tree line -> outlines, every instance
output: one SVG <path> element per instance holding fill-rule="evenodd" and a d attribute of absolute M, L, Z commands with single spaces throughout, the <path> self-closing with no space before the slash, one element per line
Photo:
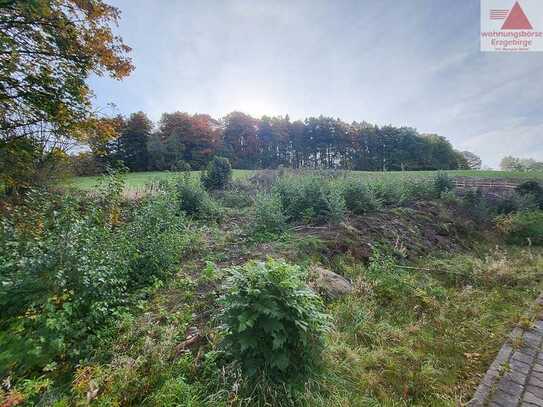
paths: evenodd
<path fill-rule="evenodd" d="M 520 171 L 524 172 L 539 171 L 543 171 L 543 161 L 537 161 L 534 159 L 529 158 L 527 159 L 519 158 L 511 156 L 506 156 L 501 160 L 500 164 L 500 168 L 505 171 Z"/>
<path fill-rule="evenodd" d="M 421 134 L 411 127 L 378 126 L 363 121 L 348 123 L 336 118 L 321 116 L 292 121 L 288 115 L 272 117 L 264 116 L 258 119 L 241 112 L 233 112 L 218 120 L 206 114 L 189 114 L 184 112 L 164 113 L 156 125 L 142 112 L 136 112 L 126 118 L 121 116 L 105 119 L 102 128 L 109 126 L 113 131 L 97 132 L 87 138 L 89 150 L 72 158 L 77 175 L 88 175 L 102 172 L 105 168 L 122 163 L 131 171 L 202 169 L 213 156 L 222 156 L 228 158 L 234 168 L 243 169 L 275 168 L 282 166 L 294 168 L 341 169 L 372 171 L 429 170 L 442 170 L 475 168 L 480 165 L 480 160 L 474 162 L 472 153 L 456 151 L 446 139 L 436 134 Z"/>
<path fill-rule="evenodd" d="M 100 118 L 94 109 L 87 79 L 91 74 L 122 80 L 133 70 L 129 47 L 111 29 L 119 22 L 120 10 L 100 0 L 89 2 L 75 2 L 71 0 L 35 1 L 7 0 L 0 3 L 0 109 L 0 192 L 12 191 L 51 181 L 61 173 L 65 162 L 69 161 L 77 174 L 96 174 L 120 162 L 133 171 L 158 170 L 202 169 L 212 157 L 219 155 L 228 158 L 234 168 L 274 168 L 281 166 L 300 168 L 337 168 L 374 171 L 452 169 L 469 167 L 475 161 L 458 152 L 441 136 L 420 134 L 412 128 L 374 125 L 364 122 L 347 123 L 337 119 L 323 116 L 291 121 L 288 116 L 255 118 L 239 112 L 234 112 L 219 120 L 205 114 L 165 113 L 156 125 L 142 111 L 126 117 Z M 77 156 L 66 155 L 75 145 L 80 147 Z"/>

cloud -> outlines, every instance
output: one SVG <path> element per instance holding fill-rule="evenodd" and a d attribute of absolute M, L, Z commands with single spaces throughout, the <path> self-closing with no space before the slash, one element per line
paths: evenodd
<path fill-rule="evenodd" d="M 207 112 L 217 117 L 237 109 L 257 115 L 288 113 L 294 118 L 323 114 L 345 119 L 416 127 L 421 131 L 438 133 L 448 138 L 457 148 L 470 149 L 482 156 L 486 165 L 496 165 L 505 153 L 543 159 L 539 135 L 543 120 L 543 53 L 519 54 L 480 53 L 479 48 L 479 2 L 454 2 L 423 0 L 416 2 L 346 0 L 340 3 L 320 0 L 300 0 L 295 2 L 284 0 L 255 2 L 247 0 L 172 1 L 118 0 L 113 2 L 123 11 L 119 32 L 134 49 L 135 74 L 121 83 L 94 78 L 91 85 L 96 89 L 97 103 L 115 102 L 124 113 L 144 109 L 155 121 L 163 111 Z M 524 134 L 522 143 L 509 143 L 507 138 L 515 134 Z M 504 144 L 499 147 L 492 145 L 494 139 Z"/>
<path fill-rule="evenodd" d="M 494 168 L 498 168 L 500 159 L 507 155 L 523 158 L 543 158 L 543 124 L 533 125 L 527 125 L 518 123 L 506 128 L 494 130 L 479 135 L 471 138 L 463 143 L 465 149 L 482 152 L 481 155 L 486 164 Z"/>

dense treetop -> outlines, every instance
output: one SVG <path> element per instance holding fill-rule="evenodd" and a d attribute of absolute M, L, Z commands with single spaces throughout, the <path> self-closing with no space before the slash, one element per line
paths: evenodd
<path fill-rule="evenodd" d="M 457 152 L 446 139 L 435 134 L 419 134 L 414 128 L 387 126 L 381 127 L 364 122 L 347 123 L 339 119 L 325 116 L 310 117 L 302 121 L 291 121 L 288 116 L 254 118 L 242 112 L 233 112 L 218 121 L 209 115 L 178 112 L 163 114 L 155 127 L 143 112 L 137 112 L 126 119 L 121 117 L 114 119 L 119 124 L 117 134 L 112 141 L 91 145 L 91 153 L 82 154 L 76 162 L 77 172 L 83 174 L 100 172 L 105 165 L 111 165 L 120 161 L 132 171 L 155 170 L 176 170 L 185 168 L 202 169 L 213 156 L 218 155 L 228 158 L 234 168 L 250 169 L 271 168 L 282 166 L 297 168 L 331 168 L 376 171 L 457 169 L 469 168 L 466 153 Z"/>
<path fill-rule="evenodd" d="M 90 74 L 100 75 L 109 74 L 112 78 L 121 79 L 129 75 L 133 68 L 128 53 L 130 49 L 111 29 L 117 24 L 120 14 L 119 10 L 99 0 L 0 0 L 0 159 L 1 181 L 9 188 L 17 188 L 35 182 L 35 174 L 39 173 L 52 162 L 58 162 L 58 154 L 77 142 L 87 141 L 88 136 L 98 134 L 105 138 L 115 130 L 109 122 L 97 119 L 91 103 L 92 92 L 86 81 Z"/>
<path fill-rule="evenodd" d="M 9 0 L 0 2 L 0 126 L 3 138 L 25 135 L 31 135 L 37 131 L 36 126 L 46 126 L 48 131 L 59 133 L 69 138 L 75 135 L 77 126 L 89 119 L 91 91 L 85 81 L 90 73 L 99 75 L 108 74 L 114 78 L 121 79 L 128 75 L 133 68 L 127 54 L 131 49 L 112 33 L 111 26 L 118 23 L 119 10 L 98 0 L 89 1 L 61 0 L 50 1 L 42 0 L 27 1 Z"/>

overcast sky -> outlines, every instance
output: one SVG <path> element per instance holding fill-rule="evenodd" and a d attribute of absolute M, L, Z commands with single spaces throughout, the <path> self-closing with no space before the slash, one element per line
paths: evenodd
<path fill-rule="evenodd" d="M 156 121 L 163 112 L 179 111 L 206 113 L 218 118 L 233 110 L 240 110 L 256 116 L 289 114 L 293 119 L 322 114 L 340 118 L 346 121 L 364 120 L 381 125 L 413 126 L 421 132 L 437 133 L 448 138 L 457 149 L 472 151 L 481 156 L 485 166 L 497 167 L 501 158 L 507 154 L 543 160 L 543 52 L 505 54 L 479 52 L 480 6 L 478 0 L 381 0 L 287 1 L 273 0 L 108 0 L 123 11 L 118 32 L 133 50 L 132 54 L 136 68 L 132 76 L 119 83 L 110 79 L 92 79 L 91 84 L 96 93 L 96 104 L 103 107 L 112 102 L 123 115 L 142 110 Z"/>

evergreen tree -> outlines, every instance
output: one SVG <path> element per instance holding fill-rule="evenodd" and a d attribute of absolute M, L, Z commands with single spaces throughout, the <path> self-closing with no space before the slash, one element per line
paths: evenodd
<path fill-rule="evenodd" d="M 149 163 L 149 156 L 147 148 L 153 125 L 150 119 L 142 111 L 132 114 L 125 124 L 118 140 L 118 158 L 123 161 L 125 166 L 131 171 L 144 171 L 148 169 Z"/>

